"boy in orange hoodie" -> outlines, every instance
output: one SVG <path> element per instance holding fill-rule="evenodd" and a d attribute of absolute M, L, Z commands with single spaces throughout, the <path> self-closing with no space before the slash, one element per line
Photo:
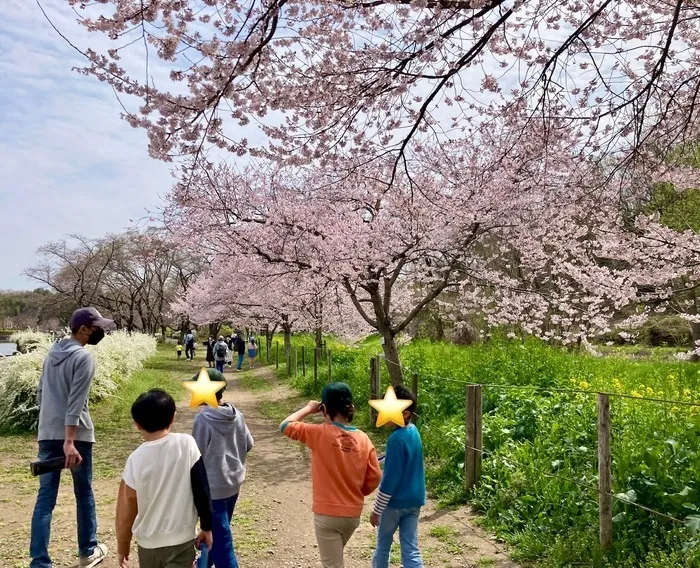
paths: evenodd
<path fill-rule="evenodd" d="M 290 438 L 304 443 L 311 451 L 313 507 L 315 531 L 323 568 L 344 568 L 344 547 L 359 525 L 365 497 L 377 488 L 381 480 L 381 472 L 374 446 L 365 433 L 350 425 L 355 411 L 351 390 L 346 383 L 332 383 L 325 386 L 322 392 L 322 402 L 311 401 L 303 408 L 286 418 L 280 426 L 281 432 Z M 308 416 L 321 412 L 326 420 L 321 424 L 306 424 L 301 421 Z"/>

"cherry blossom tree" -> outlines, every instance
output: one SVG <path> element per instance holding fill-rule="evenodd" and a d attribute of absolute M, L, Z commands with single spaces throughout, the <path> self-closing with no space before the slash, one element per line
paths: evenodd
<path fill-rule="evenodd" d="M 519 263 L 538 275 L 552 267 L 541 260 L 549 236 L 566 242 L 577 229 L 575 223 L 580 213 L 574 201 L 585 190 L 591 190 L 590 167 L 569 144 L 569 138 L 561 137 L 557 154 L 544 156 L 539 126 L 532 122 L 527 142 L 511 143 L 523 130 L 483 125 L 477 130 L 480 144 L 452 143 L 439 149 L 425 148 L 411 164 L 410 174 L 400 171 L 390 185 L 386 180 L 394 166 L 392 160 L 348 168 L 351 173 L 265 164 L 250 165 L 240 172 L 225 166 L 214 169 L 203 168 L 186 178 L 174 189 L 166 219 L 175 233 L 189 239 L 203 239 L 219 254 L 249 254 L 280 271 L 296 271 L 305 278 L 319 279 L 341 288 L 362 319 L 382 337 L 384 354 L 394 384 L 402 380 L 396 337 L 432 302 L 448 289 L 479 290 L 473 297 L 477 305 L 489 306 L 496 296 L 488 290 L 516 287 L 498 262 L 507 246 L 521 253 Z M 511 301 L 512 318 L 522 318 L 527 310 Z M 557 219 L 558 232 L 546 233 L 552 219 Z M 503 145 L 511 146 L 504 160 Z M 506 295 L 499 291 L 502 306 Z"/>
<path fill-rule="evenodd" d="M 694 277 L 694 236 L 668 231 L 651 216 L 625 217 L 621 202 L 634 201 L 649 181 L 671 181 L 679 190 L 697 183 L 697 171 L 683 166 L 683 148 L 698 136 L 699 7 L 686 1 L 476 0 L 308 0 L 202 0 L 103 0 L 95 5 L 65 0 L 87 16 L 80 23 L 114 42 L 105 53 L 85 49 L 88 62 L 83 72 L 110 84 L 124 103 L 124 119 L 148 132 L 151 155 L 183 166 L 182 182 L 173 191 L 168 223 L 216 256 L 238 253 L 339 286 L 365 322 L 380 333 L 393 382 L 401 380 L 395 337 L 446 290 L 459 290 L 465 309 L 485 309 L 492 323 L 526 321 L 525 330 L 574 342 L 593 330 L 604 330 L 612 313 L 630 303 L 667 297 L 662 284 Z M 250 164 L 238 169 L 214 165 L 230 155 Z M 156 81 L 149 72 L 157 62 L 170 70 L 169 78 Z M 136 49 L 143 49 L 141 70 L 132 67 Z"/>
<path fill-rule="evenodd" d="M 326 279 L 314 278 L 313 274 L 276 264 L 267 263 L 257 256 L 236 250 L 229 254 L 222 254 L 216 257 L 207 272 L 202 274 L 185 298 L 173 304 L 173 308 L 179 313 L 187 314 L 194 322 L 201 324 L 211 321 L 233 321 L 251 327 L 267 325 L 272 327 L 273 331 L 279 327 L 284 335 L 285 354 L 288 358 L 291 354 L 291 335 L 293 330 L 314 332 L 319 336 L 323 331 L 347 338 L 368 333 L 367 326 L 358 325 L 358 317 L 354 314 L 351 306 L 344 305 L 343 298 Z"/>
<path fill-rule="evenodd" d="M 467 137 L 474 125 L 526 109 L 530 119 L 540 121 L 544 132 L 558 131 L 563 120 L 582 152 L 602 159 L 615 152 L 618 163 L 656 156 L 656 151 L 697 137 L 698 56 L 700 7 L 685 0 L 652 3 L 647 0 L 564 0 L 552 3 L 541 0 L 205 0 L 102 0 L 97 3 L 65 0 L 78 11 L 86 28 L 111 40 L 113 47 L 103 52 L 86 49 L 87 65 L 82 71 L 110 84 L 123 99 L 125 120 L 148 131 L 152 156 L 166 160 L 187 158 L 189 168 L 203 165 L 211 148 L 238 156 L 249 154 L 297 164 L 318 160 L 337 169 L 384 157 L 393 164 L 386 172 L 390 183 L 421 148 Z M 156 63 L 170 70 L 168 78 L 154 77 Z M 141 100 L 140 106 L 129 105 L 133 97 Z M 359 160 L 345 161 L 346 151 Z M 134 69 L 135 57 L 143 64 Z"/>

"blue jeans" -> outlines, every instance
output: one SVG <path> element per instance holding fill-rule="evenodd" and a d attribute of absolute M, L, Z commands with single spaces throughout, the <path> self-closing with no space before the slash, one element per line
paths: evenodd
<path fill-rule="evenodd" d="M 423 564 L 418 546 L 418 524 L 420 507 L 409 509 L 394 509 L 387 506 L 381 517 L 377 532 L 377 544 L 373 559 L 372 568 L 388 568 L 391 547 L 393 542 L 393 536 L 398 528 L 399 536 L 401 555 L 402 568 L 422 568 Z"/>
<path fill-rule="evenodd" d="M 77 532 L 79 553 L 79 557 L 89 557 L 97 545 L 97 525 L 95 503 L 92 487 L 92 443 L 76 441 L 75 446 L 82 458 L 81 464 L 71 470 L 77 506 Z M 29 568 L 51 568 L 52 564 L 48 551 L 53 510 L 56 504 L 60 481 L 61 471 L 54 471 L 39 476 L 40 487 L 31 523 L 30 555 L 32 560 Z M 39 441 L 38 459 L 42 460 L 63 456 L 63 440 Z"/>
<path fill-rule="evenodd" d="M 239 352 L 238 357 L 237 369 L 240 370 L 242 369 L 242 366 L 244 358 L 244 353 L 240 353 Z"/>
<path fill-rule="evenodd" d="M 216 371 L 217 370 L 222 373 L 224 372 L 224 368 L 225 362 L 224 360 L 219 361 L 218 359 L 215 363 L 216 367 Z"/>
<path fill-rule="evenodd" d="M 212 527 L 213 547 L 209 555 L 209 568 L 213 565 L 217 568 L 238 568 L 238 565 L 234 549 L 231 528 L 231 522 L 238 495 L 235 495 L 226 499 L 212 500 L 213 513 L 212 520 Z"/>

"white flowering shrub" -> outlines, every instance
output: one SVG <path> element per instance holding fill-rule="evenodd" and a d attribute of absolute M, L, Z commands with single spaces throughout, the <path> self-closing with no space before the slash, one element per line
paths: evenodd
<path fill-rule="evenodd" d="M 23 332 L 12 337 L 12 341 L 29 341 L 33 347 L 28 353 L 0 360 L 0 428 L 7 429 L 36 430 L 38 421 L 38 407 L 36 403 L 36 392 L 44 361 L 53 343 L 49 335 L 32 332 Z M 119 385 L 131 379 L 134 373 L 142 368 L 144 361 L 156 353 L 156 339 L 144 334 L 130 334 L 118 331 L 106 336 L 97 346 L 86 346 L 96 358 L 96 373 L 91 387 L 90 400 L 94 402 L 113 393 Z"/>
<path fill-rule="evenodd" d="M 48 349 L 52 342 L 51 337 L 47 334 L 30 330 L 18 332 L 10 336 L 10 342 L 16 343 L 20 352 L 22 353 L 26 353 L 36 348 L 39 349 L 43 348 Z"/>

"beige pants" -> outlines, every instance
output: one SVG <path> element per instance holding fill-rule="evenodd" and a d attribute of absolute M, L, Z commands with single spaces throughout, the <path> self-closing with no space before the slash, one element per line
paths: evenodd
<path fill-rule="evenodd" d="M 360 523 L 360 518 L 342 517 L 335 517 L 317 514 L 314 514 L 315 531 L 320 555 L 323 568 L 344 568 L 344 547 Z"/>

